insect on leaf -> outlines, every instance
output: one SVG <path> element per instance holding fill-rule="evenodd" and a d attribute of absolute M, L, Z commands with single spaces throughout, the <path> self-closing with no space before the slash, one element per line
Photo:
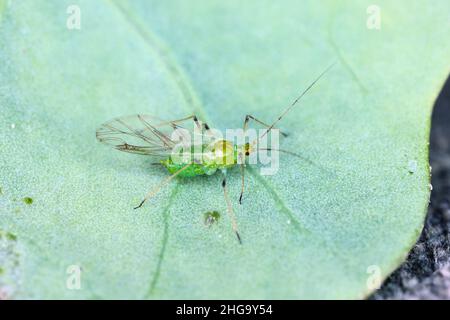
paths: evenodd
<path fill-rule="evenodd" d="M 68 29 L 65 18 L 67 8 L 59 0 L 0 1 L 0 228 L 15 235 L 14 252 L 18 263 L 3 273 L 16 276 L 7 284 L 13 298 L 74 299 L 299 299 L 366 298 L 404 259 L 421 232 L 429 196 L 428 136 L 432 106 L 449 72 L 450 42 L 449 1 L 378 0 L 376 12 L 372 0 L 272 1 L 78 0 L 72 2 L 79 7 L 79 28 Z M 149 164 L 168 155 L 174 143 L 170 121 L 195 115 L 214 129 L 242 128 L 247 113 L 269 124 L 332 62 L 336 64 L 276 127 L 290 135 L 280 141 L 280 148 L 297 153 L 318 165 L 314 166 L 300 158 L 281 153 L 277 173 L 264 177 L 256 167 L 247 166 L 246 191 L 241 206 L 238 201 L 241 188 L 240 169 L 229 170 L 226 184 L 243 240 L 240 246 L 231 230 L 219 175 L 189 179 L 175 179 L 139 210 L 132 210 L 145 194 L 168 176 L 165 170 Z M 126 114 L 152 114 L 116 119 L 98 128 L 96 138 L 121 151 L 147 155 L 142 157 L 103 148 L 92 134 L 105 120 Z M 206 228 L 203 213 L 214 210 L 222 213 L 219 223 Z M 69 285 L 76 275 L 72 270 L 79 270 L 80 291 Z M 192 132 L 191 120 L 176 124 Z M 373 11 L 379 14 L 379 29 L 374 21 Z M 25 197 L 33 198 L 32 206 L 22 202 Z M 0 274 L 0 291 L 5 280 Z M 417 164 L 411 173 L 410 162 Z"/>

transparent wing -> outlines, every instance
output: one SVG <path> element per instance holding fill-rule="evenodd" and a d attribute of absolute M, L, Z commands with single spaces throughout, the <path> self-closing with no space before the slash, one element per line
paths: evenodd
<path fill-rule="evenodd" d="M 175 146 L 180 143 L 187 145 L 192 144 L 194 137 L 198 140 L 199 136 L 204 143 L 208 143 L 211 138 L 198 128 L 191 117 L 170 121 L 164 121 L 156 117 L 148 115 L 131 115 L 133 116 L 120 117 L 107 122 L 100 126 L 96 132 L 96 136 L 99 141 L 121 151 L 138 154 L 155 156 L 162 158 L 167 158 Z M 185 128 L 179 124 L 183 122 L 187 123 Z"/>

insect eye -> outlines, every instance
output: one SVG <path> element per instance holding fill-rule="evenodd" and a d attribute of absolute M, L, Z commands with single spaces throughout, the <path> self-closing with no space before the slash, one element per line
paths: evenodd
<path fill-rule="evenodd" d="M 246 143 L 244 146 L 244 150 L 243 150 L 245 154 L 245 156 L 249 156 L 251 151 L 251 147 L 249 143 Z"/>

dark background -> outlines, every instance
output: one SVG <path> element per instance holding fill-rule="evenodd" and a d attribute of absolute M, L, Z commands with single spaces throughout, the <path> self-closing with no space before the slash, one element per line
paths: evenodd
<path fill-rule="evenodd" d="M 431 202 L 428 208 L 425 227 L 419 240 L 410 253 L 406 262 L 388 278 L 379 290 L 372 295 L 371 299 L 450 299 L 450 240 L 449 236 L 450 224 L 450 77 L 446 83 L 435 104 L 432 119 L 430 142 L 430 163 L 432 167 L 432 183 Z"/>

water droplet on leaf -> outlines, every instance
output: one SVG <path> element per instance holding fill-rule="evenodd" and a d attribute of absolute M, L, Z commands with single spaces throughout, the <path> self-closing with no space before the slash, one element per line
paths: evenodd
<path fill-rule="evenodd" d="M 410 160 L 408 163 L 408 171 L 412 174 L 414 174 L 417 170 L 417 161 L 413 160 Z"/>

